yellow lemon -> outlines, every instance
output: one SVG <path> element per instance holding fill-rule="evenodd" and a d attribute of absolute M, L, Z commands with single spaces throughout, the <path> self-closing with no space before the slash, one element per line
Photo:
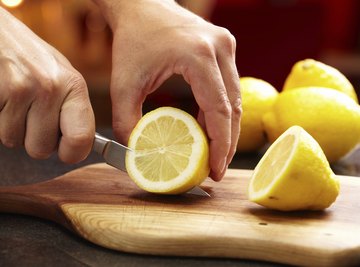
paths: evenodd
<path fill-rule="evenodd" d="M 278 94 L 277 90 L 269 83 L 263 80 L 252 77 L 240 77 L 240 83 L 242 99 L 242 105 L 243 111 L 241 121 L 241 132 L 237 148 L 237 152 L 248 152 L 255 151 L 263 147 L 266 142 L 266 138 L 262 121 L 263 115 L 270 109 Z"/>
<path fill-rule="evenodd" d="M 264 115 L 263 119 L 265 130 L 271 143 L 281 134 L 292 125 L 298 125 L 302 127 L 317 140 L 324 151 L 327 158 L 330 162 L 335 162 L 352 150 L 358 144 L 360 136 L 360 109 L 358 104 L 346 95 L 335 90 L 328 90 L 327 88 L 313 87 L 315 88 L 306 87 L 287 91 L 280 93 L 271 110 Z"/>
<path fill-rule="evenodd" d="M 310 135 L 302 128 L 298 126 L 292 126 L 279 137 L 269 148 L 259 162 L 254 171 L 249 184 L 248 191 L 249 200 L 269 208 L 283 211 L 304 210 L 321 210 L 330 206 L 336 199 L 339 193 L 340 186 L 338 179 L 332 171 L 328 162 L 321 148 L 314 138 Z"/>
<path fill-rule="evenodd" d="M 208 175 L 210 170 L 209 165 L 209 149 L 207 137 L 198 123 L 191 115 L 182 110 L 170 107 L 161 107 L 144 115 L 133 130 L 130 136 L 128 145 L 133 151 L 128 152 L 126 156 L 126 167 L 129 175 L 139 187 L 147 191 L 156 193 L 175 194 L 182 193 L 201 183 Z"/>
<path fill-rule="evenodd" d="M 355 90 L 350 82 L 340 71 L 335 68 L 313 59 L 305 59 L 294 64 L 289 75 L 287 77 L 284 84 L 283 91 L 300 87 L 324 87 L 333 89 L 337 90 L 346 94 L 353 99 L 358 103 L 358 99 Z"/>

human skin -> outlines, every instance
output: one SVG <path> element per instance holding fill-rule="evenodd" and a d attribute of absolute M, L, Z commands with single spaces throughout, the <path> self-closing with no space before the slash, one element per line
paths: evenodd
<path fill-rule="evenodd" d="M 239 78 L 235 62 L 235 55 L 236 45 L 235 38 L 225 29 L 212 24 L 180 6 L 174 0 L 138 0 L 134 1 L 122 0 L 93 0 L 99 5 L 113 32 L 113 61 L 111 83 L 111 93 L 113 113 L 113 127 L 116 138 L 126 144 L 132 130 L 142 115 L 142 107 L 147 95 L 153 92 L 167 79 L 174 74 L 181 74 L 189 84 L 200 109 L 198 120 L 206 132 L 210 142 L 210 177 L 216 181 L 221 180 L 235 152 L 240 130 L 241 104 Z"/>
<path fill-rule="evenodd" d="M 73 68 L 69 61 L 59 52 L 41 39 L 28 28 L 0 6 L 0 136 L 0 140 L 3 145 L 11 148 L 23 145 L 30 156 L 37 159 L 45 159 L 57 150 L 60 160 L 69 163 L 76 163 L 86 158 L 91 151 L 95 130 L 94 114 L 90 102 L 86 84 L 81 74 Z"/>
<path fill-rule="evenodd" d="M 241 101 L 238 75 L 235 63 L 236 42 L 234 37 L 225 29 L 212 24 L 180 6 L 174 0 L 138 0 L 134 1 L 122 0 L 94 0 L 100 7 L 113 31 L 113 64 L 111 82 L 111 93 L 113 112 L 113 127 L 116 138 L 122 143 L 126 144 L 132 130 L 142 115 L 142 106 L 148 94 L 154 91 L 167 79 L 174 74 L 181 74 L 190 85 L 195 98 L 200 108 L 198 120 L 206 132 L 210 142 L 210 176 L 217 181 L 221 180 L 235 152 L 240 129 Z M 94 116 L 90 103 L 86 84 L 80 73 L 73 68 L 67 59 L 2 8 L 0 8 L 0 142 L 9 148 L 23 145 L 30 156 L 41 159 L 50 156 L 57 148 L 60 159 L 65 162 L 74 163 L 86 158 L 91 149 L 95 130 Z"/>

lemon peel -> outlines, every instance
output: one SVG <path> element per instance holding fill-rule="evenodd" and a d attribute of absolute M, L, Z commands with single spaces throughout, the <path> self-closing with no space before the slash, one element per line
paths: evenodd
<path fill-rule="evenodd" d="M 271 84 L 261 79 L 250 77 L 240 77 L 240 84 L 242 99 L 242 107 L 243 111 L 240 125 L 241 131 L 239 140 L 237 146 L 237 152 L 251 152 L 259 150 L 265 145 L 267 141 L 262 121 L 263 115 L 268 111 L 269 111 L 277 96 L 278 92 Z"/>
<path fill-rule="evenodd" d="M 346 76 L 337 69 L 319 61 L 312 59 L 305 59 L 295 63 L 286 79 L 284 84 L 283 91 L 289 90 L 300 87 L 320 87 L 333 89 L 341 92 L 347 95 L 351 98 L 358 103 L 358 100 L 356 92 L 353 86 Z"/>
<path fill-rule="evenodd" d="M 332 171 L 328 162 L 321 148 L 314 138 L 299 126 L 292 126 L 279 137 L 269 148 L 259 162 L 254 171 L 249 184 L 248 191 L 249 200 L 268 208 L 284 211 L 305 210 L 321 210 L 329 207 L 336 199 L 339 193 L 340 187 L 339 180 Z"/>
<path fill-rule="evenodd" d="M 313 87 L 302 87 L 280 93 L 273 105 L 272 109 L 263 116 L 263 120 L 265 131 L 271 143 L 291 126 L 298 125 L 302 127 L 315 138 L 322 148 L 330 163 L 335 162 L 343 157 L 352 151 L 360 141 L 360 108 L 358 104 L 346 95 L 335 90 L 328 90 L 327 88 Z"/>
<path fill-rule="evenodd" d="M 133 151 L 126 154 L 126 167 L 129 175 L 140 188 L 153 193 L 176 194 L 182 193 L 203 182 L 210 172 L 209 163 L 209 147 L 206 135 L 198 123 L 191 115 L 184 111 L 176 108 L 168 107 L 161 107 L 144 115 L 137 124 L 130 135 L 128 145 Z"/>

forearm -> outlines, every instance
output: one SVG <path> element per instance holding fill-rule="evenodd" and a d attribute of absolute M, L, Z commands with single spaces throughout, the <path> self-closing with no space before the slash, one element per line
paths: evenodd
<path fill-rule="evenodd" d="M 7 34 L 12 31 L 13 27 L 14 27 L 14 23 L 16 20 L 17 19 L 10 14 L 10 13 L 0 6 L 0 26 L 1 24 L 0 31 L 0 36 L 1 44 L 5 39 Z"/>

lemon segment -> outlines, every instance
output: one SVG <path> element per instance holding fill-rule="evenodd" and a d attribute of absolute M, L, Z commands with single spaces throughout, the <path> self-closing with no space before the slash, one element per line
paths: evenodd
<path fill-rule="evenodd" d="M 256 151 L 263 147 L 267 141 L 262 121 L 263 115 L 270 110 L 279 92 L 269 83 L 260 79 L 252 77 L 240 77 L 240 84 L 242 100 L 242 107 L 243 111 L 240 125 L 241 131 L 239 141 L 237 145 L 237 152 L 251 152 Z"/>
<path fill-rule="evenodd" d="M 336 199 L 339 193 L 340 187 L 338 179 L 332 171 L 326 157 L 315 139 L 299 126 L 292 126 L 286 131 L 271 145 L 257 165 L 251 178 L 248 189 L 248 194 L 249 200 L 268 208 L 284 211 L 303 210 L 321 210 L 329 207 Z"/>
<path fill-rule="evenodd" d="M 162 107 L 145 114 L 135 127 L 130 136 L 128 145 L 133 151 L 127 153 L 126 158 L 126 167 L 129 175 L 139 187 L 147 191 L 156 193 L 175 194 L 182 193 L 201 183 L 208 175 L 210 170 L 209 165 L 209 150 L 207 138 L 201 127 L 191 115 L 179 109 L 168 107 Z"/>
<path fill-rule="evenodd" d="M 312 59 L 305 59 L 295 63 L 286 79 L 284 84 L 283 91 L 289 90 L 300 87 L 323 87 L 333 89 L 341 92 L 347 95 L 351 98 L 358 103 L 358 100 L 356 92 L 353 86 L 349 80 L 340 71 L 333 67 L 316 60 Z"/>

